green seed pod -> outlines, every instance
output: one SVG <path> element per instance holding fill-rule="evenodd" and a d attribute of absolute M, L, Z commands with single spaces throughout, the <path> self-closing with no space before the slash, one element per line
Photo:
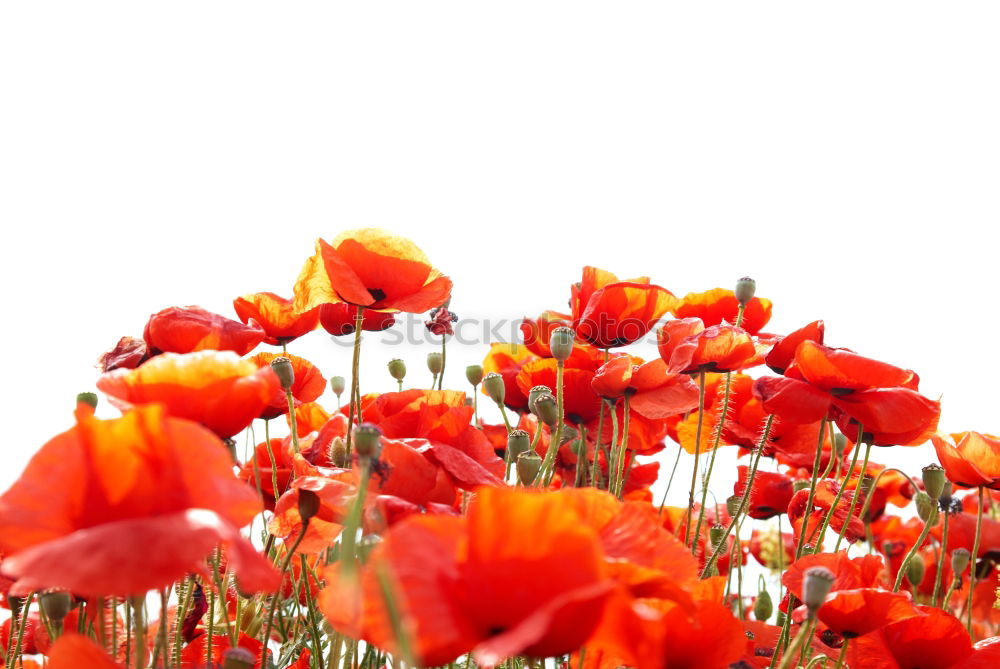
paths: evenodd
<path fill-rule="evenodd" d="M 297 508 L 302 522 L 306 523 L 317 514 L 320 508 L 320 498 L 314 491 L 302 488 L 300 488 L 298 492 Z"/>
<path fill-rule="evenodd" d="M 366 458 L 377 458 L 381 451 L 381 430 L 375 425 L 368 423 L 363 423 L 355 428 L 353 433 L 354 441 L 354 448 L 359 457 Z"/>
<path fill-rule="evenodd" d="M 735 517 L 739 510 L 742 504 L 742 495 L 733 495 L 728 497 L 726 501 L 727 510 L 730 516 L 731 517 Z"/>
<path fill-rule="evenodd" d="M 754 298 L 756 286 L 755 280 L 749 277 L 742 277 L 737 281 L 735 289 L 735 295 L 740 304 L 745 306 Z"/>
<path fill-rule="evenodd" d="M 727 530 L 726 526 L 719 524 L 714 524 L 709 531 L 709 536 L 711 544 L 714 548 L 718 547 L 721 542 L 725 540 L 727 534 L 726 530 Z"/>
<path fill-rule="evenodd" d="M 334 437 L 331 442 L 330 447 L 330 462 L 336 467 L 346 468 L 348 464 L 348 456 L 346 442 L 342 437 Z"/>
<path fill-rule="evenodd" d="M 98 394 L 91 392 L 82 392 L 77 394 L 77 398 L 76 399 L 78 404 L 82 403 L 88 405 L 92 408 L 96 409 L 98 402 Z"/>
<path fill-rule="evenodd" d="M 550 428 L 554 428 L 558 422 L 559 418 L 558 413 L 558 405 L 555 397 L 550 394 L 540 394 L 534 401 L 532 408 L 536 416 Z"/>
<path fill-rule="evenodd" d="M 952 551 L 951 564 L 953 574 L 957 577 L 963 573 L 968 566 L 971 558 L 971 553 L 966 549 L 960 548 Z"/>
<path fill-rule="evenodd" d="M 519 482 L 523 485 L 531 485 L 534 481 L 542 464 L 542 459 L 535 451 L 528 451 L 518 456 L 516 463 L 516 468 Z"/>
<path fill-rule="evenodd" d="M 339 398 L 346 388 L 346 381 L 344 377 L 340 376 L 332 376 L 329 381 L 332 392 Z"/>
<path fill-rule="evenodd" d="M 481 365 L 471 365 L 466 367 L 466 377 L 469 383 L 475 387 L 483 381 L 483 369 Z"/>
<path fill-rule="evenodd" d="M 440 374 L 443 369 L 444 361 L 441 352 L 432 352 L 427 354 L 427 366 L 430 372 L 435 375 Z"/>
<path fill-rule="evenodd" d="M 932 500 L 939 500 L 943 492 L 946 481 L 945 472 L 942 466 L 933 463 L 922 468 L 922 480 L 924 484 L 926 492 Z"/>
<path fill-rule="evenodd" d="M 505 385 L 502 376 L 495 372 L 491 372 L 484 377 L 483 384 L 484 391 L 497 405 L 502 405 L 505 398 Z"/>
<path fill-rule="evenodd" d="M 510 461 L 516 462 L 517 458 L 523 453 L 528 451 L 530 447 L 531 437 L 527 431 L 519 429 L 514 429 L 508 435 L 507 444 L 507 448 L 510 454 Z"/>
<path fill-rule="evenodd" d="M 936 517 L 937 505 L 926 492 L 921 491 L 916 494 L 914 499 L 916 506 L 918 515 L 923 522 L 930 522 Z"/>
<path fill-rule="evenodd" d="M 61 622 L 68 614 L 73 606 L 73 598 L 69 593 L 62 591 L 50 591 L 42 594 L 39 598 L 40 607 L 47 618 L 56 622 Z"/>
<path fill-rule="evenodd" d="M 404 360 L 396 358 L 398 359 L 393 359 L 388 362 L 388 370 L 393 379 L 399 382 L 404 380 L 406 373 L 406 366 Z"/>
<path fill-rule="evenodd" d="M 575 333 L 570 327 L 558 327 L 552 331 L 549 344 L 552 355 L 557 361 L 564 361 L 569 358 L 573 350 Z"/>
<path fill-rule="evenodd" d="M 544 394 L 552 395 L 552 391 L 549 387 L 542 385 L 532 387 L 528 394 L 528 406 L 530 411 L 534 412 L 533 406 L 536 399 L 540 396 Z"/>
<path fill-rule="evenodd" d="M 803 594 L 803 600 L 809 612 L 810 618 L 814 617 L 817 610 L 821 607 L 830 591 L 835 580 L 835 576 L 829 569 L 819 566 L 806 569 L 804 573 Z"/>
<path fill-rule="evenodd" d="M 270 366 L 277 376 L 283 390 L 289 391 L 294 383 L 294 370 L 291 361 L 288 357 L 280 356 L 271 360 Z"/>
<path fill-rule="evenodd" d="M 222 669 L 252 669 L 256 661 L 256 655 L 245 648 L 237 647 L 227 649 L 223 654 L 223 660 Z"/>
<path fill-rule="evenodd" d="M 923 580 L 925 572 L 925 566 L 923 561 L 917 556 L 915 556 L 907 562 L 905 575 L 910 584 L 915 587 L 920 585 Z"/>
<path fill-rule="evenodd" d="M 842 457 L 846 449 L 848 442 L 848 440 L 846 436 L 840 433 L 835 433 L 832 437 L 834 451 L 837 457 Z"/>
<path fill-rule="evenodd" d="M 762 589 L 759 593 L 754 604 L 753 610 L 755 619 L 759 621 L 765 621 L 770 618 L 773 612 L 773 603 L 771 597 L 766 589 Z"/>

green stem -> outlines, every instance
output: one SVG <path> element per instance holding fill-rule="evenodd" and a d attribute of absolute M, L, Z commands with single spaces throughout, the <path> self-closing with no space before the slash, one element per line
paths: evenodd
<path fill-rule="evenodd" d="M 824 537 L 834 513 L 842 497 L 848 481 L 852 476 L 857 464 L 859 450 L 855 448 L 850 466 L 843 481 L 839 487 L 832 503 L 829 509 L 826 513 L 815 537 L 815 545 L 813 550 L 813 554 L 821 553 L 821 548 Z M 849 517 L 844 520 L 844 529 L 850 521 Z M 861 426 L 858 429 L 859 436 L 863 434 Z M 808 515 L 804 519 L 804 524 L 808 525 Z M 866 453 L 866 462 L 868 457 Z"/>
<path fill-rule="evenodd" d="M 351 462 L 352 437 L 356 414 L 360 409 L 356 400 L 359 386 L 359 374 L 361 339 L 364 307 L 358 305 L 355 320 L 355 338 L 353 348 L 351 391 L 349 397 L 349 422 L 346 440 L 347 462 Z"/>
<path fill-rule="evenodd" d="M 629 439 L 630 419 L 630 407 L 628 393 L 624 397 L 624 402 L 623 411 L 624 417 L 621 441 L 615 466 L 614 490 L 613 494 L 620 499 L 623 497 L 625 458 L 627 451 Z"/>
<path fill-rule="evenodd" d="M 778 665 L 778 669 L 789 669 L 797 655 L 808 634 L 807 630 L 811 627 L 811 620 L 808 619 L 801 624 L 797 634 L 788 648 L 783 655 L 781 661 Z"/>
<path fill-rule="evenodd" d="M 967 622 L 966 627 L 971 638 L 972 636 L 972 611 L 973 597 L 976 578 L 976 563 L 981 537 L 981 533 L 984 499 L 984 487 L 979 485 L 978 492 L 977 521 L 973 549 L 970 562 L 969 591 L 967 601 Z"/>
<path fill-rule="evenodd" d="M 916 542 L 904 558 L 896 577 L 893 589 L 893 592 L 898 592 L 901 586 L 907 567 L 908 562 L 916 555 L 927 536 L 932 526 L 936 524 L 937 516 L 936 510 L 934 510 L 931 515 L 924 524 L 924 526 Z"/>
<path fill-rule="evenodd" d="M 943 513 L 943 522 L 942 537 L 940 545 L 940 553 L 938 557 L 936 573 L 931 605 L 936 608 L 938 604 L 943 572 L 947 551 L 949 520 L 950 511 L 946 509 Z"/>
<path fill-rule="evenodd" d="M 852 499 L 848 511 L 847 517 L 838 534 L 833 553 L 836 553 L 846 533 L 846 530 L 855 510 L 859 496 L 862 492 L 862 484 L 866 475 L 872 444 L 868 443 L 865 450 L 865 456 Z M 845 480 L 840 492 L 842 493 L 850 479 L 850 473 Z M 822 543 L 822 533 L 820 539 L 817 543 Z"/>
<path fill-rule="evenodd" d="M 297 549 L 304 537 L 308 528 L 308 519 L 303 522 L 296 540 L 287 551 L 279 571 L 280 577 L 278 591 L 271 597 L 266 618 L 266 623 L 261 641 L 261 658 L 260 663 L 261 667 L 267 666 L 268 645 L 273 624 L 275 609 L 278 601 L 281 597 L 281 586 L 283 582 L 291 561 Z M 211 666 L 211 650 L 209 650 L 209 661 L 207 665 Z M 212 614 L 211 605 L 208 612 Z"/>
<path fill-rule="evenodd" d="M 536 475 L 534 485 L 540 482 L 547 487 L 550 483 L 554 473 L 554 464 L 556 455 L 560 447 L 564 420 L 564 360 L 557 360 L 557 368 L 556 391 L 558 418 L 555 430 L 550 439 L 550 443 L 538 475 Z"/>
<path fill-rule="evenodd" d="M 295 453 L 299 453 L 300 451 L 299 441 L 297 429 L 297 421 L 294 404 L 294 398 L 290 388 L 285 392 L 288 405 L 288 412 L 290 423 L 290 430 L 293 447 Z"/>
<path fill-rule="evenodd" d="M 710 455 L 708 468 L 704 479 L 702 483 L 702 493 L 701 504 L 695 529 L 695 543 L 697 542 L 697 538 L 700 534 L 700 530 L 704 519 L 709 484 L 713 470 L 716 457 L 728 411 L 731 387 L 731 372 L 727 372 L 724 390 L 724 395 L 722 408 L 716 428 Z"/>
<path fill-rule="evenodd" d="M 834 669 L 842 669 L 845 661 L 850 640 L 849 638 L 845 638 Z"/>
<path fill-rule="evenodd" d="M 447 335 L 443 333 L 442 337 L 441 352 L 442 356 L 441 363 L 441 370 L 438 376 L 438 390 L 442 390 L 444 373 L 446 362 L 446 339 Z"/>
<path fill-rule="evenodd" d="M 802 525 L 796 547 L 795 555 L 796 559 L 800 556 L 805 543 L 806 532 L 808 525 L 808 520 L 812 512 L 822 453 L 825 430 L 827 425 L 827 421 L 823 419 L 820 423 L 818 440 L 815 453 L 807 503 Z M 831 462 L 836 453 L 831 452 Z"/>
<path fill-rule="evenodd" d="M 694 462 L 691 483 L 689 493 L 689 501 L 686 514 L 684 540 L 684 545 L 688 545 L 691 529 L 692 513 L 696 488 L 699 462 L 705 403 L 705 369 L 700 369 L 699 374 L 699 391 L 698 412 L 696 428 Z M 692 554 L 696 552 L 697 538 L 696 535 L 691 545 Z"/>

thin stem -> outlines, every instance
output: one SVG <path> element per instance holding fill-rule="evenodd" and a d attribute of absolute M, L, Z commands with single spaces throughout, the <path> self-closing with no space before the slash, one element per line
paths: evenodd
<path fill-rule="evenodd" d="M 441 352 L 442 356 L 441 361 L 441 370 L 438 376 L 438 390 L 442 390 L 444 372 L 446 363 L 446 339 L 447 335 L 443 333 L 442 337 Z"/>
<path fill-rule="evenodd" d="M 661 515 L 674 479 L 683 448 L 678 445 L 678 448 L 674 463 L 659 507 L 658 515 Z"/>
<path fill-rule="evenodd" d="M 697 477 L 700 454 L 701 440 L 705 403 L 705 369 L 700 369 L 699 374 L 699 392 L 698 411 L 695 440 L 695 457 L 689 494 L 689 500 L 685 523 L 684 543 L 687 547 L 690 534 L 695 491 L 697 484 Z M 691 550 L 694 555 L 697 540 L 696 536 L 692 543 Z"/>
<path fill-rule="evenodd" d="M 555 430 L 550 439 L 550 443 L 538 475 L 536 475 L 535 483 L 541 482 L 546 486 L 550 484 L 554 471 L 555 457 L 560 447 L 564 420 L 564 360 L 557 360 L 556 393 L 558 418 Z"/>
<path fill-rule="evenodd" d="M 361 339 L 364 307 L 358 305 L 355 320 L 355 337 L 353 349 L 351 389 L 349 397 L 349 421 L 346 441 L 347 461 L 351 462 L 352 436 L 353 432 L 352 426 L 355 424 L 356 414 L 359 410 L 358 402 L 356 401 L 359 385 L 359 374 Z"/>
<path fill-rule="evenodd" d="M 840 485 L 834 498 L 833 502 L 825 515 L 816 535 L 816 544 L 813 551 L 813 555 L 821 552 L 821 548 L 824 537 L 835 511 L 841 500 L 848 481 L 852 476 L 856 466 L 859 452 L 857 448 L 854 451 L 851 463 L 847 473 L 843 481 Z M 844 520 L 844 529 L 850 521 L 850 516 Z M 859 426 L 858 432 L 859 436 L 863 434 L 861 427 Z M 804 525 L 808 525 L 808 515 L 804 521 Z M 869 458 L 866 452 L 866 461 Z M 868 444 L 869 449 L 870 451 L 870 444 Z"/>
<path fill-rule="evenodd" d="M 862 483 L 866 474 L 871 452 L 872 443 L 866 444 L 865 456 L 852 499 L 848 511 L 847 517 L 838 534 L 838 537 L 834 547 L 834 552 L 837 552 L 846 532 L 847 527 L 854 513 L 859 495 L 862 491 Z M 845 480 L 840 492 L 845 488 L 850 479 L 850 473 Z M 819 544 L 822 540 L 822 535 L 820 535 Z"/>
<path fill-rule="evenodd" d="M 850 640 L 849 638 L 845 638 L 839 655 L 834 669 L 842 669 L 845 661 Z"/>
<path fill-rule="evenodd" d="M 967 601 L 967 622 L 966 627 L 971 638 L 972 635 L 972 607 L 974 590 L 976 578 L 976 563 L 981 537 L 981 533 L 984 499 L 984 487 L 979 485 L 978 492 L 977 521 L 974 542 L 970 563 L 969 591 Z"/>
<path fill-rule="evenodd" d="M 949 520 L 950 513 L 947 509 L 943 513 L 943 520 L 942 537 L 940 545 L 940 552 L 938 557 L 934 588 L 931 603 L 932 607 L 937 607 L 942 580 L 943 572 L 947 551 Z"/>
<path fill-rule="evenodd" d="M 726 419 L 729 405 L 731 386 L 731 372 L 727 372 L 725 384 L 722 408 L 716 428 L 710 455 L 708 468 L 704 479 L 702 483 L 702 493 L 701 504 L 695 529 L 695 543 L 697 541 L 704 518 L 709 484 Z"/>
<path fill-rule="evenodd" d="M 783 655 L 781 661 L 778 665 L 778 669 L 789 669 L 798 653 L 801 646 L 804 642 L 807 635 L 807 631 L 810 627 L 812 621 L 808 619 L 801 624 L 796 635 L 791 644 Z"/>
<path fill-rule="evenodd" d="M 291 389 L 289 389 L 285 392 L 288 405 L 288 412 L 290 423 L 290 430 L 293 447 L 295 453 L 299 453 L 300 451 L 299 441 L 297 429 L 297 420 L 295 412 L 294 399 Z"/>
<path fill-rule="evenodd" d="M 800 556 L 805 542 L 805 538 L 808 525 L 808 518 L 810 517 L 813 507 L 816 487 L 823 447 L 824 437 L 827 421 L 823 419 L 820 423 L 818 440 L 815 453 L 807 503 L 802 526 L 796 546 L 795 555 L 796 559 Z M 835 453 L 831 452 L 831 458 L 835 457 Z"/>
<path fill-rule="evenodd" d="M 622 498 L 624 483 L 625 456 L 627 452 L 629 437 L 630 406 L 628 393 L 624 397 L 624 404 L 623 409 L 624 419 L 621 440 L 622 442 L 619 448 L 615 469 L 614 488 L 613 494 L 620 499 Z"/>
<path fill-rule="evenodd" d="M 923 528 L 916 542 L 904 558 L 896 577 L 893 589 L 893 592 L 898 592 L 901 586 L 902 581 L 906 571 L 908 562 L 916 555 L 927 536 L 932 526 L 936 524 L 937 516 L 936 508 L 925 523 Z"/>
<path fill-rule="evenodd" d="M 308 519 L 303 522 L 296 540 L 286 552 L 280 570 L 280 580 L 278 590 L 271 598 L 266 616 L 266 624 L 262 638 L 261 657 L 260 663 L 262 667 L 267 666 L 267 660 L 268 644 L 273 624 L 275 610 L 277 603 L 281 596 L 281 585 L 297 549 L 304 537 L 308 528 L 309 523 Z M 209 644 L 209 666 L 211 666 L 210 655 L 211 644 Z M 209 611 L 210 615 L 212 611 L 211 605 Z"/>

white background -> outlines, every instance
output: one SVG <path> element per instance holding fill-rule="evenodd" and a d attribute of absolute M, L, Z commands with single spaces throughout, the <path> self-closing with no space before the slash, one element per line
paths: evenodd
<path fill-rule="evenodd" d="M 95 386 L 94 360 L 123 334 L 139 335 L 149 314 L 170 305 L 198 304 L 232 317 L 231 299 L 261 289 L 287 294 L 316 237 L 332 238 L 345 229 L 375 225 L 411 237 L 455 283 L 453 310 L 465 317 L 513 318 L 563 307 L 584 263 L 629 276 L 646 274 L 678 295 L 725 285 L 748 273 L 776 306 L 768 331 L 783 333 L 818 317 L 827 320 L 828 343 L 917 370 L 926 395 L 943 398 L 942 430 L 999 431 L 996 239 L 1000 169 L 997 4 L 968 2 L 568 3 L 533 2 L 199 3 L 6 2 L 0 8 L 0 221 L 3 228 L 2 466 L 0 484 L 9 485 L 36 447 L 71 425 L 75 393 Z M 384 363 L 393 356 L 407 359 L 413 384 L 429 381 L 422 357 L 431 348 L 367 347 L 363 391 L 391 389 Z M 349 352 L 318 331 L 292 346 L 329 374 L 349 374 Z M 452 350 L 446 385 L 464 388 L 464 365 L 482 360 L 486 343 Z M 927 446 L 894 455 L 913 473 L 934 456 Z M 117 414 L 104 402 L 99 415 Z"/>

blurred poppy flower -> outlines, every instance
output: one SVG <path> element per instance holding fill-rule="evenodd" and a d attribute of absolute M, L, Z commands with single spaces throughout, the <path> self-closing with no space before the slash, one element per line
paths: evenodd
<path fill-rule="evenodd" d="M 266 336 L 264 341 L 271 345 L 284 345 L 317 328 L 319 321 L 319 314 L 316 309 L 300 312 L 295 310 L 291 299 L 284 298 L 270 292 L 261 292 L 236 298 L 233 303 L 234 310 L 244 324 L 254 322 L 263 328 Z"/>
<path fill-rule="evenodd" d="M 873 587 L 851 589 L 837 589 L 829 594 L 817 613 L 819 620 L 831 630 L 846 639 L 853 639 L 868 634 L 889 624 L 910 617 L 920 615 L 920 611 L 915 607 L 909 594 L 890 591 Z M 796 613 L 795 619 L 801 621 L 804 617 L 806 607 L 801 607 Z"/>
<path fill-rule="evenodd" d="M 114 348 L 102 354 L 98 361 L 98 366 L 102 372 L 107 372 L 118 368 L 133 369 L 140 365 L 151 357 L 144 340 L 126 336 L 119 339 Z"/>
<path fill-rule="evenodd" d="M 793 494 L 793 480 L 783 474 L 757 470 L 751 487 L 747 515 L 752 518 L 762 520 L 786 513 Z M 738 475 L 734 488 L 734 495 L 743 496 L 746 490 L 746 484 L 749 468 L 743 464 L 737 467 Z"/>
<path fill-rule="evenodd" d="M 238 531 L 261 510 L 256 495 L 233 475 L 231 457 L 211 433 L 188 421 L 166 417 L 160 407 L 140 407 L 117 419 L 104 421 L 79 413 L 77 426 L 53 438 L 33 457 L 23 474 L 0 499 L 0 549 L 12 556 L 4 560 L 4 571 L 18 580 L 14 587 L 23 592 L 46 587 L 62 588 L 83 596 L 133 595 L 164 586 L 191 571 L 205 572 L 204 559 L 219 542 L 228 545 L 231 563 L 246 592 L 277 587 L 277 574 Z"/>
<path fill-rule="evenodd" d="M 197 353 L 160 355 L 134 370 L 119 369 L 104 375 L 97 381 L 97 388 L 108 395 L 114 405 L 124 410 L 137 405 L 161 402 L 171 415 L 201 423 L 222 438 L 230 437 L 246 427 L 271 403 L 280 387 L 277 377 L 270 368 L 259 368 L 252 360 L 240 360 L 232 352 L 202 351 Z"/>
<path fill-rule="evenodd" d="M 49 653 L 47 665 L 48 669 L 119 669 L 120 665 L 107 655 L 104 649 L 87 637 L 73 632 L 67 632 L 58 639 Z"/>
<path fill-rule="evenodd" d="M 322 304 L 344 302 L 368 309 L 420 313 L 442 304 L 450 295 L 452 281 L 432 267 L 425 254 L 411 241 L 378 229 L 367 228 L 345 232 L 329 243 L 321 239 L 316 240 L 316 253 L 306 261 L 294 287 L 296 307 L 301 310 L 311 309 Z"/>
<path fill-rule="evenodd" d="M 951 435 L 954 445 L 938 435 L 933 435 L 931 439 L 936 451 L 939 461 L 945 469 L 948 480 L 957 485 L 969 487 L 977 487 L 981 486 L 1000 491 L 1000 439 L 991 435 L 970 431 Z"/>
<path fill-rule="evenodd" d="M 724 323 L 735 324 L 739 310 L 739 303 L 733 291 L 721 288 L 716 288 L 700 293 L 690 293 L 684 296 L 672 310 L 675 317 L 679 319 L 695 317 L 701 319 L 706 326 L 718 325 Z M 754 297 L 747 304 L 744 310 L 741 327 L 752 335 L 758 333 L 771 318 L 772 305 L 769 299 Z"/>
<path fill-rule="evenodd" d="M 332 417 L 323 407 L 314 401 L 303 402 L 295 407 L 295 415 L 297 428 L 300 436 L 309 434 L 322 428 Z"/>
<path fill-rule="evenodd" d="M 196 306 L 183 307 L 170 307 L 152 315 L 146 324 L 143 336 L 151 355 L 162 353 L 187 353 L 206 350 L 232 351 L 241 356 L 250 352 L 266 338 L 265 330 L 256 322 L 251 319 L 248 326 Z"/>
<path fill-rule="evenodd" d="M 283 438 L 271 438 L 269 450 L 267 442 L 262 442 L 256 445 L 253 456 L 241 466 L 239 476 L 255 489 L 259 489 L 264 500 L 266 508 L 273 509 L 277 497 L 288 488 L 289 483 L 293 476 L 292 469 L 292 457 L 285 445 L 287 440 Z M 275 491 L 275 481 L 279 490 Z"/>
<path fill-rule="evenodd" d="M 357 320 L 357 306 L 341 302 L 324 304 L 319 307 L 319 323 L 324 330 L 334 336 L 344 336 L 354 334 Z M 362 316 L 362 331 L 384 331 L 395 324 L 395 315 L 391 312 L 382 312 L 366 309 Z"/>
<path fill-rule="evenodd" d="M 326 380 L 319 369 L 306 359 L 294 355 L 263 352 L 247 358 L 260 369 L 270 368 L 271 362 L 275 359 L 281 357 L 287 358 L 291 363 L 294 374 L 291 390 L 293 398 L 293 404 L 297 407 L 303 403 L 312 402 L 320 397 L 326 389 Z M 258 417 L 262 419 L 268 420 L 288 413 L 288 401 L 284 390 L 280 386 L 276 387 L 269 403 Z"/>
<path fill-rule="evenodd" d="M 752 533 L 749 547 L 750 553 L 761 565 L 771 570 L 777 570 L 794 562 L 797 538 L 794 534 L 782 532 L 780 540 L 777 531 L 762 531 L 754 529 Z M 783 555 L 779 552 L 783 544 L 784 550 Z"/>
<path fill-rule="evenodd" d="M 827 513 L 834 504 L 839 486 L 837 482 L 828 479 L 817 482 L 812 509 L 809 516 L 805 517 L 809 494 L 809 489 L 803 489 L 794 493 L 788 507 L 788 516 L 795 529 L 796 537 L 800 535 L 803 522 L 807 524 L 805 537 L 807 543 L 821 542 L 824 538 L 816 535 Z M 848 542 L 853 543 L 864 537 L 864 524 L 858 516 L 862 507 L 861 503 L 854 504 L 853 516 L 848 519 L 854 492 L 845 490 L 833 512 L 828 526 L 838 533 L 847 525 L 844 536 Z"/>
<path fill-rule="evenodd" d="M 300 476 L 293 481 L 290 488 L 278 499 L 268 528 L 271 533 L 284 541 L 287 546 L 294 543 L 302 530 L 302 521 L 298 507 L 301 491 L 306 490 L 314 494 L 319 503 L 317 512 L 309 521 L 304 535 L 296 550 L 305 554 L 313 554 L 330 547 L 343 528 L 344 521 L 357 490 L 353 485 L 343 481 L 314 476 Z"/>

